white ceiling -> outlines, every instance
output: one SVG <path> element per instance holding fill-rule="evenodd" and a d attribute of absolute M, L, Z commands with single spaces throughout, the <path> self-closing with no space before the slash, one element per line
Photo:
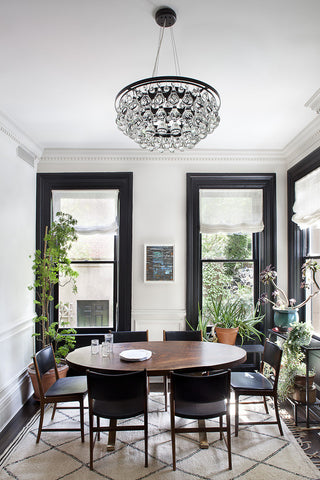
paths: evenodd
<path fill-rule="evenodd" d="M 315 112 L 303 105 L 320 88 L 320 0 L 170 0 L 165 3 L 161 0 L 0 0 L 0 111 L 42 148 L 79 148 L 132 149 L 138 146 L 120 132 L 115 125 L 114 99 L 118 91 L 126 85 L 139 79 L 151 76 L 157 48 L 160 28 L 155 22 L 154 14 L 158 7 L 169 6 L 177 12 L 177 22 L 173 28 L 182 75 L 196 78 L 212 85 L 219 91 L 222 101 L 220 126 L 195 149 L 282 149 L 305 127 L 316 117 Z M 167 33 L 161 52 L 158 75 L 175 74 L 170 39 Z"/>

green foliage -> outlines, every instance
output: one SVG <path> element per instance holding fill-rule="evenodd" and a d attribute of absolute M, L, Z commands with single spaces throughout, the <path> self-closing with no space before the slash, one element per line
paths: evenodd
<path fill-rule="evenodd" d="M 253 311 L 248 314 L 246 306 L 240 299 L 236 298 L 235 299 L 229 298 L 217 298 L 210 296 L 210 300 L 207 304 L 206 319 L 216 327 L 229 328 L 234 328 L 239 327 L 239 335 L 241 338 L 241 345 L 245 339 L 255 339 L 257 336 L 260 340 L 262 333 L 255 327 L 260 323 L 264 317 L 264 315 L 260 315 L 257 306 Z"/>
<path fill-rule="evenodd" d="M 234 234 L 228 235 L 227 239 L 228 239 L 227 243 L 225 247 L 225 259 L 247 259 L 251 257 L 251 236 L 243 234 L 238 234 Z M 239 268 L 240 263 L 226 263 L 226 271 L 227 275 L 234 276 Z"/>
<path fill-rule="evenodd" d="M 61 359 L 63 351 L 68 353 L 70 345 L 69 338 L 65 338 L 65 349 L 61 344 L 63 340 L 61 336 L 63 333 L 57 334 L 57 323 L 51 321 L 50 314 L 51 304 L 54 298 L 54 287 L 59 283 L 61 287 L 71 282 L 73 293 L 77 292 L 76 281 L 78 273 L 72 269 L 70 260 L 68 254 L 73 242 L 77 240 L 77 236 L 74 227 L 77 222 L 71 215 L 62 212 L 58 212 L 56 221 L 52 223 L 50 229 L 47 226 L 45 231 L 43 251 L 36 250 L 33 260 L 34 283 L 27 288 L 35 291 L 35 298 L 34 303 L 36 304 L 38 315 L 32 320 L 40 326 L 40 333 L 35 333 L 34 335 L 40 343 L 42 348 L 54 341 L 58 346 L 59 352 L 56 357 Z M 75 330 L 71 329 L 65 332 L 73 334 Z M 60 305 L 55 305 L 56 309 Z"/>
<path fill-rule="evenodd" d="M 279 400 L 282 401 L 291 394 L 294 384 L 295 375 L 306 375 L 306 367 L 304 361 L 304 355 L 300 347 L 309 344 L 312 336 L 312 327 L 303 322 L 296 322 L 292 327 L 282 345 L 283 353 L 279 379 L 278 390 Z"/>
<path fill-rule="evenodd" d="M 202 313 L 200 308 L 198 304 L 198 323 L 196 329 L 194 329 L 187 319 L 186 318 L 186 322 L 193 331 L 195 330 L 200 331 L 202 332 L 202 341 L 208 342 L 210 341 L 214 341 L 216 338 L 212 336 L 212 332 L 210 330 L 208 333 L 208 327 L 210 327 L 211 323 L 210 324 L 210 319 L 204 320 L 202 314 Z"/>

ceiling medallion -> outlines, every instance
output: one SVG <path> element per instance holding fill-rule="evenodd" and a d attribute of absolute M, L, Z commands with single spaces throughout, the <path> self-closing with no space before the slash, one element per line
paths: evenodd
<path fill-rule="evenodd" d="M 121 131 L 145 149 L 159 152 L 191 149 L 202 139 L 214 131 L 220 121 L 219 113 L 220 103 L 220 96 L 214 88 L 203 82 L 195 79 L 180 76 L 178 59 L 173 36 L 173 29 L 171 29 L 171 36 L 177 76 L 155 76 L 158 64 L 161 45 L 165 28 L 174 25 L 176 18 L 175 12 L 169 8 L 162 8 L 155 13 L 156 23 L 162 27 L 156 59 L 152 77 L 137 81 L 123 88 L 116 97 L 115 106 L 117 114 L 116 123 Z"/>

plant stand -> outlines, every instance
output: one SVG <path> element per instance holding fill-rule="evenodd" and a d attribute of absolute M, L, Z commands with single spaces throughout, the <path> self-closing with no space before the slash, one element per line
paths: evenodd
<path fill-rule="evenodd" d="M 294 406 L 295 425 L 297 425 L 297 406 L 301 405 L 305 406 L 306 428 L 310 428 L 310 409 L 315 406 L 320 405 L 320 401 L 316 400 L 314 403 L 309 396 L 310 391 L 308 387 L 309 385 L 310 358 L 310 353 L 317 351 L 320 351 L 320 341 L 312 337 L 310 344 L 306 346 L 301 346 L 301 351 L 305 354 L 306 372 L 305 383 L 306 381 L 305 392 L 305 402 L 300 402 L 296 400 L 288 398 L 289 402 Z M 269 339 L 273 335 L 282 339 L 286 339 L 286 334 L 274 331 L 271 328 L 268 332 Z M 320 430 L 320 414 L 315 412 L 315 415 L 319 418 L 319 422 L 317 422 L 318 427 Z"/>

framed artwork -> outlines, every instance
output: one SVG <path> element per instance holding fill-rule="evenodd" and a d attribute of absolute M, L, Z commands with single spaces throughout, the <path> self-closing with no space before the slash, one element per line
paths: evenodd
<path fill-rule="evenodd" d="M 174 245 L 166 244 L 149 244 L 144 246 L 144 262 L 145 266 L 144 271 L 144 282 L 151 282 L 155 283 L 160 282 L 173 282 L 175 273 L 174 262 Z"/>

